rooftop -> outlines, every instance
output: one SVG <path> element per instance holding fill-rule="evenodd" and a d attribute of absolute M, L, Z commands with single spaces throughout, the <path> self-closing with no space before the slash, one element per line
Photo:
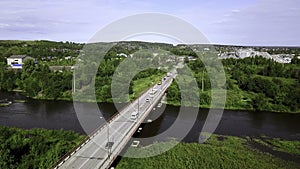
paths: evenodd
<path fill-rule="evenodd" d="M 8 58 L 22 58 L 22 59 L 28 56 L 26 55 L 13 55 Z"/>

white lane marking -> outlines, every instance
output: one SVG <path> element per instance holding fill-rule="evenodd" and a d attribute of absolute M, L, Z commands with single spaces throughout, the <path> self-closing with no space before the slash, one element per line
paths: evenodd
<path fill-rule="evenodd" d="M 128 111 L 129 113 L 131 109 L 131 107 L 133 107 L 137 106 L 138 102 L 137 98 L 131 105 L 130 107 L 130 105 L 125 108 L 121 113 L 120 111 L 120 115 L 124 115 L 123 116 L 119 116 L 114 119 L 111 123 L 118 121 L 115 119 L 118 119 L 127 115 L 128 115 Z M 133 123 L 129 123 L 129 125 L 125 123 L 122 124 L 124 125 L 120 125 L 118 129 L 122 128 L 127 125 L 130 127 L 128 129 L 129 131 L 133 128 L 129 126 L 132 126 L 136 125 Z M 145 99 L 143 98 L 147 97 L 148 93 L 151 89 L 148 90 L 148 91 L 138 98 L 141 99 Z M 149 107 L 151 107 L 151 105 L 147 105 L 149 106 L 143 110 L 142 116 L 144 116 Z M 92 156 L 96 154 L 101 147 L 101 146 L 105 145 L 103 143 L 97 150 L 93 152 Z M 156 101 L 159 97 L 156 97 L 161 95 L 161 91 L 160 94 L 157 93 L 154 98 L 155 98 Z M 88 160 L 86 160 L 84 164 L 82 164 L 80 168 L 87 163 Z M 162 88 L 165 89 L 165 86 L 168 86 L 166 85 L 165 84 Z M 118 132 L 115 128 L 114 134 L 115 133 Z M 142 108 L 144 105 L 145 104 L 141 104 Z M 79 153 L 83 153 L 82 150 L 81 152 L 77 152 Z M 96 134 L 98 135 L 96 136 L 102 136 L 100 135 Z M 169 84 L 171 82 L 170 80 Z M 101 132 L 102 131 L 98 132 L 101 133 Z M 82 144 L 81 147 L 83 147 Z M 125 137 L 127 136 L 122 136 Z M 113 125 L 112 123 L 111 125 Z M 88 149 L 87 147 L 86 149 Z M 122 142 L 122 139 L 121 140 Z"/>
<path fill-rule="evenodd" d="M 92 153 L 91 157 L 92 157 L 98 152 L 100 152 L 98 151 L 102 148 L 103 149 L 102 147 L 104 147 L 105 141 L 102 145 L 101 143 L 101 147 L 100 145 L 99 148 L 98 148 Z M 90 159 L 86 159 L 84 163 L 82 163 L 82 166 L 81 164 L 79 168 L 82 168 L 89 160 Z M 124 124 L 126 127 L 126 123 L 123 123 L 123 125 L 120 125 L 118 128 L 118 129 L 123 128 Z M 118 132 L 116 129 L 115 129 L 112 134 L 112 135 Z"/>

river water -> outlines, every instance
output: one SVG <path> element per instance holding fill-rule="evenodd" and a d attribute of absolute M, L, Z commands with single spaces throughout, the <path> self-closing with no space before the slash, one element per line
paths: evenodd
<path fill-rule="evenodd" d="M 13 101 L 13 104 L 6 107 L 0 107 L 0 125 L 5 126 L 10 126 L 28 129 L 35 128 L 57 129 L 72 130 L 82 134 L 84 132 L 77 118 L 72 102 L 62 101 L 45 101 L 29 99 L 15 92 L 0 92 L 0 99 L 7 99 Z M 217 134 L 240 136 L 256 136 L 265 135 L 271 137 L 275 137 L 292 140 L 300 140 L 300 114 L 279 113 L 265 112 L 241 111 L 231 111 L 225 110 L 221 120 L 215 132 Z M 163 105 L 161 108 L 157 108 L 146 118 L 154 121 L 143 126 L 143 129 L 139 137 L 148 137 L 156 135 L 168 129 L 178 117 L 179 107 L 166 105 Z M 191 142 L 197 142 L 199 138 L 199 133 L 201 130 L 207 115 L 208 110 L 204 109 L 200 109 L 196 121 L 191 130 L 185 138 L 184 141 Z M 112 103 L 103 103 L 98 104 L 100 110 L 106 119 L 112 116 L 117 111 Z M 26 100 L 26 102 L 18 103 L 13 100 Z M 89 107 L 89 103 L 82 103 L 85 107 Z M 89 109 L 87 112 L 87 116 L 91 116 Z M 94 115 L 94 119 L 99 118 L 99 115 Z M 193 108 L 187 108 L 184 110 L 188 111 Z M 182 123 L 182 127 L 184 127 L 185 123 Z"/>

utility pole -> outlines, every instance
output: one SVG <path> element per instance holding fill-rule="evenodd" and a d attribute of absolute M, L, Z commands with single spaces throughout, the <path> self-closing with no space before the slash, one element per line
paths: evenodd
<path fill-rule="evenodd" d="M 109 142 L 109 122 L 107 122 L 107 131 L 108 135 L 107 133 L 107 139 L 108 141 L 106 142 Z"/>
<path fill-rule="evenodd" d="M 204 71 L 203 69 L 202 78 L 202 93 L 204 90 Z"/>
<path fill-rule="evenodd" d="M 76 77 L 75 74 L 75 69 L 74 67 L 73 78 L 73 93 L 75 93 L 75 80 L 76 82 L 75 77 Z"/>
<path fill-rule="evenodd" d="M 138 115 L 139 113 L 139 96 L 138 98 Z"/>
<path fill-rule="evenodd" d="M 107 137 L 108 151 L 108 156 L 110 160 L 111 150 L 109 137 L 109 122 L 107 122 L 107 134 L 108 132 Z"/>

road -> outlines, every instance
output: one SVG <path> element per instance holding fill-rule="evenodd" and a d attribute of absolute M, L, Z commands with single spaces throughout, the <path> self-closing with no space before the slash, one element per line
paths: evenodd
<path fill-rule="evenodd" d="M 176 72 L 172 72 L 170 76 L 163 80 L 161 85 L 156 84 L 137 99 L 126 107 L 118 114 L 114 116 L 114 118 L 101 128 L 93 135 L 81 145 L 74 151 L 70 153 L 67 157 L 60 161 L 58 165 L 54 168 L 72 169 L 101 168 L 108 168 L 114 160 L 126 145 L 132 136 L 140 125 L 148 115 L 154 107 L 160 100 L 164 93 L 171 83 L 174 76 Z M 139 117 L 135 120 L 131 119 L 131 113 L 135 111 L 139 111 Z M 150 97 L 150 92 L 154 90 L 158 90 L 153 97 Z M 109 141 L 113 143 L 111 148 L 107 148 L 106 146 Z M 151 98 L 150 102 L 145 100 Z"/>

